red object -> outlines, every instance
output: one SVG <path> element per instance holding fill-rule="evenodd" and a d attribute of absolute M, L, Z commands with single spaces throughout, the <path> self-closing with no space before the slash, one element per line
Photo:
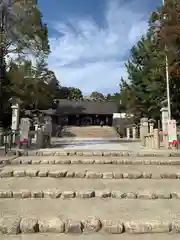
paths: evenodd
<path fill-rule="evenodd" d="M 178 143 L 178 141 L 176 140 L 171 141 L 173 142 L 168 142 L 173 145 L 177 145 Z"/>
<path fill-rule="evenodd" d="M 28 143 L 28 139 L 24 138 L 26 139 L 23 139 L 21 142 L 20 140 L 20 144 L 27 144 Z"/>

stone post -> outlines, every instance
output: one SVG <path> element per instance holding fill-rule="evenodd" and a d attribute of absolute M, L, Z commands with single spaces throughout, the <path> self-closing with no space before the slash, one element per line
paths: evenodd
<path fill-rule="evenodd" d="M 163 107 L 162 109 L 161 107 L 161 118 L 162 126 L 163 142 L 164 146 L 168 147 L 169 143 L 168 145 L 167 139 L 167 136 L 166 136 L 168 133 L 168 120 L 169 118 L 168 109 L 167 107 Z"/>
<path fill-rule="evenodd" d="M 36 142 L 37 141 L 37 137 L 39 124 L 34 124 L 35 130 L 34 141 Z"/>
<path fill-rule="evenodd" d="M 154 119 L 149 119 L 149 133 L 153 133 L 154 129 L 155 121 Z"/>
<path fill-rule="evenodd" d="M 19 110 L 19 105 L 17 102 L 16 104 L 12 104 L 11 109 L 12 107 L 12 120 L 11 129 L 15 131 L 18 129 L 19 123 L 19 112 L 20 108 Z"/>
<path fill-rule="evenodd" d="M 137 126 L 133 126 L 132 131 L 133 139 L 136 139 L 137 136 L 136 131 L 137 130 L 136 127 Z"/>
<path fill-rule="evenodd" d="M 44 147 L 44 136 L 43 127 L 38 127 L 37 132 L 36 147 L 39 149 Z"/>
<path fill-rule="evenodd" d="M 127 139 L 130 139 L 130 128 L 128 127 L 127 126 L 126 131 Z"/>
<path fill-rule="evenodd" d="M 13 136 L 12 141 L 14 144 L 16 141 L 15 137 L 16 138 L 15 134 L 19 127 L 19 120 L 20 104 L 21 103 L 20 99 L 14 97 L 10 99 L 11 104 L 12 103 L 11 107 L 12 111 L 12 118 L 11 127 Z"/>
<path fill-rule="evenodd" d="M 28 144 L 30 143 L 29 138 L 29 136 L 30 138 L 29 133 L 31 122 L 32 121 L 28 118 L 21 118 L 20 129 L 20 143 L 24 145 L 22 146 L 27 148 L 29 146 Z"/>
<path fill-rule="evenodd" d="M 162 109 L 161 107 L 161 114 L 162 128 L 163 133 L 167 133 L 168 131 L 168 121 L 169 117 L 168 112 L 168 108 L 167 107 L 163 107 Z"/>
<path fill-rule="evenodd" d="M 3 131 L 4 133 L 3 129 L 4 131 L 3 127 L 0 126 L 0 146 L 3 146 L 4 142 L 4 138 Z"/>
<path fill-rule="evenodd" d="M 140 135 L 141 145 L 144 146 L 145 146 L 145 136 L 148 135 L 148 118 L 141 118 L 140 123 Z"/>
<path fill-rule="evenodd" d="M 154 123 L 149 123 L 149 132 L 152 133 L 153 133 L 154 129 Z"/>
<path fill-rule="evenodd" d="M 160 142 L 159 129 L 154 129 L 154 147 L 155 149 L 159 149 L 160 147 Z"/>

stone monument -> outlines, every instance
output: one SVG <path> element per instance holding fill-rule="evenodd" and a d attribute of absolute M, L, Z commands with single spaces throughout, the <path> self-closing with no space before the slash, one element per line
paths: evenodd
<path fill-rule="evenodd" d="M 46 116 L 44 120 L 45 120 L 45 123 L 43 128 L 44 136 L 44 142 L 45 146 L 50 146 L 51 144 L 52 127 L 52 118 L 50 116 Z"/>
<path fill-rule="evenodd" d="M 140 123 L 140 135 L 141 145 L 144 146 L 145 146 L 145 136 L 148 135 L 148 118 L 141 118 Z"/>
<path fill-rule="evenodd" d="M 12 120 L 11 124 L 12 136 L 12 142 L 15 143 L 16 141 L 16 131 L 18 130 L 19 126 L 19 118 L 20 108 L 21 100 L 19 98 L 13 97 L 9 100 L 12 105 L 11 104 L 12 114 Z"/>
<path fill-rule="evenodd" d="M 29 121 L 32 121 L 28 118 L 21 118 L 20 129 L 20 143 L 21 145 L 25 145 L 28 146 L 29 144 L 29 139 L 30 141 L 29 137 L 29 134 L 31 122 Z"/>
<path fill-rule="evenodd" d="M 167 133 L 168 131 L 168 118 L 169 120 L 168 108 L 166 107 L 162 107 L 161 109 L 161 113 L 162 125 L 162 129 L 163 133 Z"/>
<path fill-rule="evenodd" d="M 20 99 L 13 97 L 10 100 L 10 101 L 12 105 L 11 104 L 12 114 L 12 118 L 11 129 L 15 131 L 18 129 L 19 125 L 19 120 L 20 104 L 21 103 Z"/>

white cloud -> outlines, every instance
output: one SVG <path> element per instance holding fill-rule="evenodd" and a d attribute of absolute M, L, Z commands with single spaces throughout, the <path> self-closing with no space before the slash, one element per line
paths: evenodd
<path fill-rule="evenodd" d="M 143 0 L 135 0 L 138 11 L 135 10 L 135 3 L 131 1 L 132 3 L 119 5 L 121 1 L 108 0 L 107 8 L 104 14 L 105 21 L 106 23 L 104 28 L 100 28 L 94 20 L 89 18 L 85 19 L 81 18 L 72 18 L 67 20 L 67 22 L 59 22 L 54 24 L 55 30 L 61 33 L 62 37 L 50 38 L 50 43 L 52 52 L 49 58 L 49 65 L 55 72 L 61 84 L 69 86 L 75 86 L 81 89 L 86 95 L 94 90 L 104 91 L 102 92 L 116 91 L 121 76 L 125 76 L 127 74 L 124 66 L 124 62 L 123 57 L 129 52 L 127 52 L 146 30 L 147 28 L 147 23 L 142 19 L 145 13 L 141 12 L 137 7 L 147 3 Z"/>

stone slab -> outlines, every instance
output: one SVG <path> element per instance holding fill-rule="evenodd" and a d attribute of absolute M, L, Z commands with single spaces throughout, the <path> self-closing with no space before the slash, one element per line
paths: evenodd
<path fill-rule="evenodd" d="M 99 148 L 95 149 L 77 149 L 73 151 L 73 149 L 66 149 L 66 151 L 58 150 L 56 148 L 54 149 L 50 148 L 52 149 L 31 150 L 27 151 L 20 150 L 22 149 L 16 150 L 16 154 L 20 156 L 46 156 L 60 156 L 69 155 L 73 156 L 76 155 L 81 156 L 85 154 L 86 156 L 87 154 L 87 152 L 93 152 L 93 155 L 96 156 L 102 156 L 107 154 L 107 153 L 111 155 L 112 156 L 118 156 L 116 155 L 123 156 L 133 156 L 146 157 L 151 156 L 151 157 L 155 156 L 164 157 L 180 157 L 180 151 L 173 151 L 157 150 L 138 151 L 138 152 L 131 150 L 126 149 L 120 150 L 117 149 L 117 148 L 109 150 L 109 151 Z M 107 147 L 104 149 L 109 149 L 109 148 L 108 144 Z"/>
<path fill-rule="evenodd" d="M 99 198 L 92 198 L 87 201 L 79 199 L 70 199 L 67 201 L 61 201 L 54 199 L 37 199 L 33 200 L 29 199 L 23 200 L 16 200 L 12 199 L 8 200 L 0 200 L 0 211 L 3 216 L 14 214 L 25 217 L 32 218 L 43 219 L 55 217 L 60 216 L 64 219 L 84 220 L 89 216 L 95 216 L 101 220 L 122 220 L 122 222 L 129 221 L 135 221 L 139 220 L 144 221 L 157 221 L 161 220 L 166 221 L 177 221 L 180 217 L 180 207 L 179 200 L 173 199 L 171 201 L 167 200 L 149 201 L 140 200 L 122 199 L 111 199 L 107 198 L 103 200 Z"/>
<path fill-rule="evenodd" d="M 179 240 L 179 234 L 156 234 L 155 236 L 151 234 L 141 235 L 132 235 L 128 234 L 116 235 L 117 234 L 110 235 L 98 232 L 98 233 L 93 234 L 71 235 L 66 235 L 51 233 L 37 234 L 33 235 L 33 240 L 50 240 L 48 239 L 55 240 L 63 239 L 68 240 L 92 240 L 92 236 L 93 238 L 93 240 L 152 240 L 152 237 L 156 240 Z M 32 236 L 31 234 L 25 235 L 9 236 L 5 236 L 0 234 L 0 239 L 3 240 L 32 240 Z"/>
<path fill-rule="evenodd" d="M 147 165 L 180 165 L 180 159 L 175 157 L 170 157 L 166 158 L 162 157 L 144 157 L 146 158 L 139 157 L 125 156 L 127 157 L 119 156 L 113 156 L 115 157 L 107 156 L 64 156 L 33 156 L 21 156 L 11 161 L 12 166 L 13 165 L 23 164 L 27 165 L 30 164 L 34 165 L 37 164 L 44 164 L 42 165 L 51 164 L 58 164 L 56 165 L 65 164 L 110 164 L 125 165 L 129 164 L 130 165 L 142 165 L 140 164 Z"/>
<path fill-rule="evenodd" d="M 150 193 L 158 191 L 159 195 L 164 195 L 170 192 L 174 192 L 174 194 L 180 192 L 179 187 L 179 179 L 144 179 L 139 179 L 135 181 L 128 179 L 95 179 L 97 180 L 91 179 L 78 179 L 80 178 L 75 179 L 65 178 L 61 179 L 51 178 L 35 178 L 16 178 L 14 181 L 14 178 L 2 178 L 1 181 L 0 191 L 5 192 L 11 192 L 9 191 L 17 192 L 21 190 L 25 193 L 29 191 L 41 191 L 41 190 L 45 191 L 47 190 L 56 191 L 57 189 L 61 191 L 80 191 L 81 195 L 89 193 L 94 190 L 109 191 L 116 193 L 116 191 L 122 193 L 140 192 L 143 193 L 150 192 Z"/>
<path fill-rule="evenodd" d="M 146 179 L 150 178 L 155 179 L 175 179 L 180 178 L 180 166 L 174 166 L 174 165 L 170 167 L 165 165 L 152 165 L 147 167 L 146 165 L 123 165 L 119 166 L 115 165 L 106 165 L 84 164 L 76 165 L 72 164 L 62 165 L 51 165 L 18 165 L 12 166 L 14 165 L 8 165 L 4 167 L 0 173 L 0 177 L 4 178 L 14 176 L 19 177 L 23 177 L 22 173 L 27 170 L 28 174 L 31 169 L 33 173 L 35 169 L 38 172 L 38 176 L 42 171 L 46 173 L 45 176 L 62 178 L 67 176 L 67 172 L 74 172 L 74 178 L 83 178 L 85 177 L 93 179 L 102 178 L 118 178 L 137 179 L 142 178 Z M 117 174 L 121 174 L 121 176 Z"/>

